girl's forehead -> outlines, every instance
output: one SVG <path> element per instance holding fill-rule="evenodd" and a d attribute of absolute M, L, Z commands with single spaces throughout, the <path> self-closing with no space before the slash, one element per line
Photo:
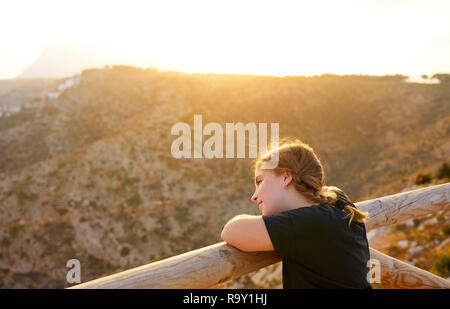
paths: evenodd
<path fill-rule="evenodd" d="M 261 169 L 259 168 L 255 170 L 255 177 L 259 176 L 260 175 L 266 175 L 271 173 L 271 170 L 265 169 Z"/>

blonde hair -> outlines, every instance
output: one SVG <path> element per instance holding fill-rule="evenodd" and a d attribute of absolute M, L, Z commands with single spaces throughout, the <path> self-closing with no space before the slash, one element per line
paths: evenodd
<path fill-rule="evenodd" d="M 335 206 L 338 199 L 338 195 L 336 191 L 340 191 L 340 195 L 347 197 L 340 189 L 330 186 L 327 191 L 324 188 L 325 180 L 324 169 L 318 157 L 310 146 L 294 138 L 284 138 L 277 148 L 271 149 L 269 148 L 266 152 L 259 154 L 254 163 L 254 173 L 260 167 L 262 162 L 270 161 L 275 151 L 278 151 L 278 166 L 272 169 L 277 175 L 281 175 L 284 171 L 288 171 L 292 174 L 294 188 L 304 196 L 315 203 Z M 350 202 L 341 208 L 350 218 L 348 224 L 349 228 L 352 221 L 360 222 L 364 222 L 368 216 L 368 212 L 363 212 L 356 208 L 353 203 Z"/>

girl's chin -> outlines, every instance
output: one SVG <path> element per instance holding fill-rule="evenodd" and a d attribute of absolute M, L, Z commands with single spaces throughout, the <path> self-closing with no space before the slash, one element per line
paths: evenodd
<path fill-rule="evenodd" d="M 274 214 L 276 213 L 272 211 L 268 211 L 267 209 L 262 209 L 261 212 L 263 216 L 269 216 Z"/>

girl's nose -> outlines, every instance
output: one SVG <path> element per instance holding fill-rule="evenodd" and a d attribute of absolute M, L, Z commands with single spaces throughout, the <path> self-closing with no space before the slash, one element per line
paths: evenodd
<path fill-rule="evenodd" d="M 251 200 L 255 202 L 257 201 L 257 197 L 256 192 L 252 195 Z"/>

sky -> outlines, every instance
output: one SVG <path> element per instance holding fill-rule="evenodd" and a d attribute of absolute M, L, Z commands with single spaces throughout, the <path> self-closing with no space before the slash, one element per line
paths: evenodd
<path fill-rule="evenodd" d="M 172 0 L 150 1 L 94 1 L 41 0 L 37 1 L 14 0 L 0 2 L 0 79 L 14 78 L 37 59 L 47 45 L 53 42 L 68 43 L 93 50 L 118 63 L 175 71 L 273 75 L 313 75 L 326 73 L 383 75 L 388 74 L 418 75 L 450 72 L 450 0 L 344 0 L 272 1 L 228 0 L 224 1 L 202 0 L 176 1 Z"/>

